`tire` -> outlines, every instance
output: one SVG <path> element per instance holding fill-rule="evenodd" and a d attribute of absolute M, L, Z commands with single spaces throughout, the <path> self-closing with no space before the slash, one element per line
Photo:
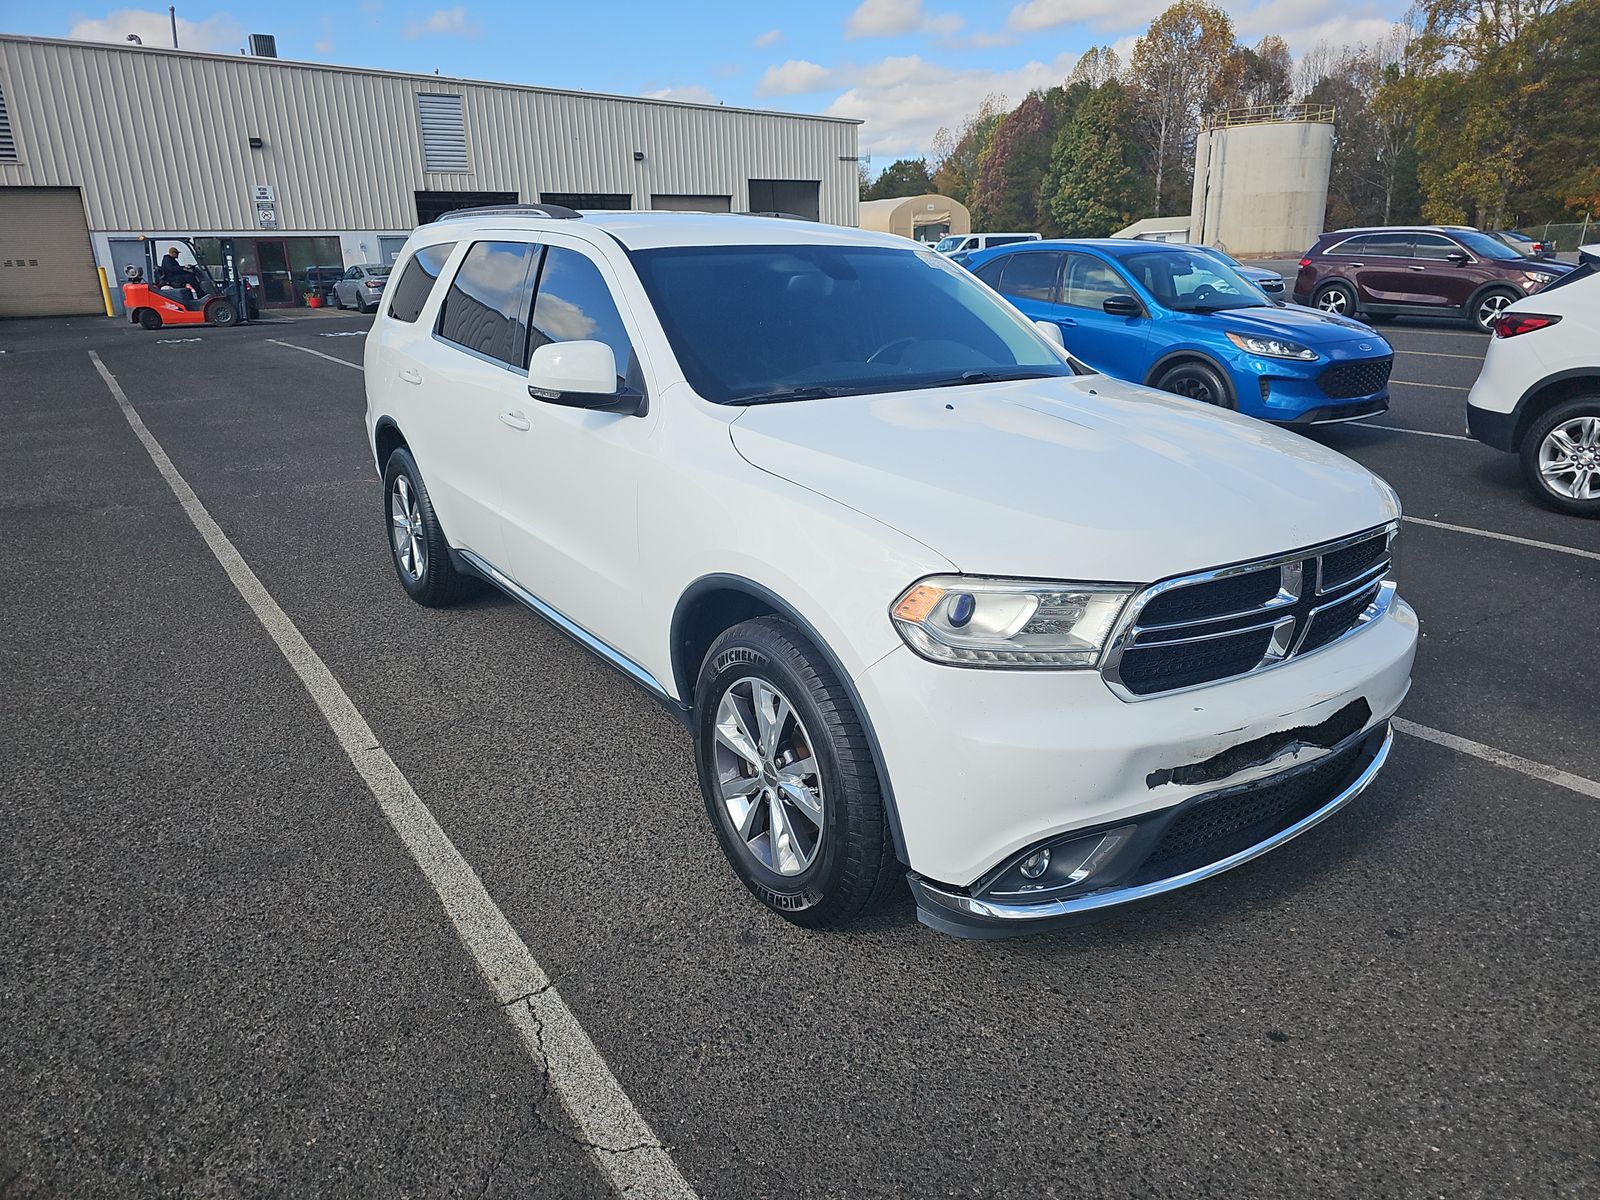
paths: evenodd
<path fill-rule="evenodd" d="M 1508 289 L 1490 289 L 1472 301 L 1471 319 L 1473 324 L 1480 332 L 1492 334 L 1495 322 L 1506 307 L 1520 298 L 1518 294 Z"/>
<path fill-rule="evenodd" d="M 1600 393 L 1573 398 L 1558 404 L 1535 421 L 1522 440 L 1520 458 L 1525 481 L 1539 500 L 1555 510 L 1582 517 L 1600 518 Z M 1575 470 L 1551 470 L 1564 461 L 1575 465 Z"/>
<path fill-rule="evenodd" d="M 213 326 L 222 327 L 231 327 L 239 323 L 239 310 L 232 301 L 225 299 L 219 299 L 213 301 L 206 306 L 204 312 L 206 321 Z"/>
<path fill-rule="evenodd" d="M 144 330 L 157 330 L 163 326 L 163 319 L 159 311 L 149 308 L 140 308 L 137 314 L 138 323 Z"/>
<path fill-rule="evenodd" d="M 1312 305 L 1317 308 L 1332 315 L 1355 318 L 1357 313 L 1357 300 L 1355 292 L 1346 284 L 1334 281 L 1317 289 L 1312 295 Z"/>
<path fill-rule="evenodd" d="M 341 293 L 337 287 L 333 290 L 333 294 L 336 308 L 344 311 L 347 307 L 343 300 Z"/>
<path fill-rule="evenodd" d="M 797 627 L 776 617 L 761 617 L 732 627 L 715 641 L 702 664 L 696 688 L 695 734 L 698 775 L 707 811 L 724 853 L 739 878 L 763 904 L 792 923 L 809 928 L 842 927 L 872 906 L 899 876 L 877 774 L 860 717 L 827 659 Z M 774 696 L 787 704 L 786 714 L 770 724 L 757 716 L 757 701 Z M 787 772 L 793 763 L 810 761 L 815 769 L 796 774 Z M 788 835 L 774 842 L 775 821 L 788 826 Z M 769 743 L 762 735 L 767 728 L 775 729 Z"/>
<path fill-rule="evenodd" d="M 384 472 L 383 513 L 391 559 L 401 584 L 412 599 L 425 607 L 443 608 L 456 604 L 481 590 L 481 580 L 457 570 L 449 554 L 448 545 L 410 450 L 401 446 L 391 453 Z"/>
<path fill-rule="evenodd" d="M 1164 369 L 1153 384 L 1156 388 L 1204 403 L 1227 409 L 1235 408 L 1230 388 L 1219 372 L 1203 362 L 1189 360 Z"/>

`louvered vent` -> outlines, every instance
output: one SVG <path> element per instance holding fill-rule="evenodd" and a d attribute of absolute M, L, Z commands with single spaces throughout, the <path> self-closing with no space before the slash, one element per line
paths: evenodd
<path fill-rule="evenodd" d="M 0 88 L 0 162 L 14 163 L 19 161 L 17 149 L 3 88 Z"/>
<path fill-rule="evenodd" d="M 461 97 L 457 95 L 431 94 L 418 94 L 416 98 L 422 141 L 425 171 L 463 173 L 469 170 Z"/>

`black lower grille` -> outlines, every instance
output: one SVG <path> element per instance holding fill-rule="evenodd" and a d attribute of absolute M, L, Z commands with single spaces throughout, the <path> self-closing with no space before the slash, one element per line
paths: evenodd
<path fill-rule="evenodd" d="M 1193 870 L 1258 844 L 1314 812 L 1349 786 L 1371 760 L 1373 739 L 1383 736 L 1376 730 L 1354 744 L 1293 775 L 1268 780 L 1234 791 L 1192 801 L 1174 819 L 1129 883 L 1144 883 Z"/>
<path fill-rule="evenodd" d="M 1242 634 L 1181 643 L 1161 643 L 1131 646 L 1122 654 L 1120 674 L 1122 685 L 1134 695 L 1144 695 L 1194 686 L 1250 672 L 1261 662 L 1270 644 L 1272 629 L 1266 628 Z"/>
<path fill-rule="evenodd" d="M 1379 585 L 1375 584 L 1317 613 L 1312 617 L 1309 629 L 1297 652 L 1305 654 L 1329 644 L 1350 630 L 1378 593 Z"/>
<path fill-rule="evenodd" d="M 1338 585 L 1357 578 L 1376 567 L 1386 557 L 1388 542 L 1387 531 L 1380 531 L 1365 540 L 1328 553 L 1322 557 L 1321 584 L 1322 590 L 1329 590 Z"/>
<path fill-rule="evenodd" d="M 1392 368 L 1392 355 L 1332 365 L 1319 374 L 1317 381 L 1320 389 L 1332 399 L 1352 399 L 1375 394 L 1384 390 L 1387 386 Z"/>

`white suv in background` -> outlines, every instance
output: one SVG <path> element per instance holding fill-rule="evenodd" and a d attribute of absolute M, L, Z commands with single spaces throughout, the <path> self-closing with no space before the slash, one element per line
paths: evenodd
<path fill-rule="evenodd" d="M 1553 508 L 1579 516 L 1600 517 L 1600 244 L 1581 249 L 1579 268 L 1536 293 L 1509 306 L 1496 321 L 1480 375 L 1468 396 L 1468 430 L 1474 437 L 1498 449 L 1518 454 L 1526 482 L 1535 495 Z"/>
<path fill-rule="evenodd" d="M 909 877 L 923 921 L 977 937 L 1043 927 L 1188 884 L 1244 862 L 1323 820 L 1365 788 L 1387 756 L 1390 718 L 1407 692 L 1418 624 L 1387 578 L 1399 507 L 1387 484 L 1337 453 L 1243 417 L 1090 373 L 969 273 L 903 239 L 798 221 L 710 214 L 578 213 L 532 207 L 458 213 L 412 233 L 366 344 L 367 430 L 383 480 L 384 524 L 400 583 L 422 605 L 447 605 L 488 580 L 665 701 L 692 730 L 706 812 L 728 859 L 755 896 L 799 925 L 846 922 L 899 879 Z"/>

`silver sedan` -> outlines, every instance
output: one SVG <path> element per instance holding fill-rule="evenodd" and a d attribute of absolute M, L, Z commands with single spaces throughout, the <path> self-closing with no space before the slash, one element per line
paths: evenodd
<path fill-rule="evenodd" d="M 362 312 L 376 311 L 391 268 L 388 264 L 363 264 L 350 267 L 335 284 L 333 289 L 336 305 L 340 308 L 354 308 Z"/>

